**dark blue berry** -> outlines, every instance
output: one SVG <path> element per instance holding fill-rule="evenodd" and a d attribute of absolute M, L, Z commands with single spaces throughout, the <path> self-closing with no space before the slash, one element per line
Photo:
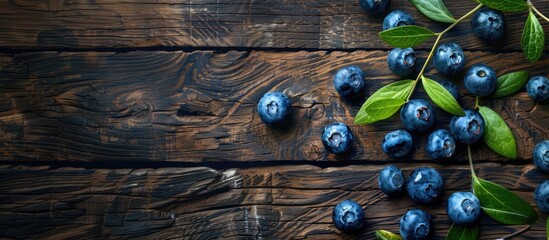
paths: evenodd
<path fill-rule="evenodd" d="M 491 94 L 495 91 L 496 87 L 496 81 L 497 83 L 496 74 L 494 69 L 485 64 L 481 63 L 478 63 L 471 66 L 467 72 L 464 79 L 464 85 L 467 90 L 471 93 L 475 94 L 477 96 L 482 97 L 487 96 Z"/>
<path fill-rule="evenodd" d="M 415 69 L 415 65 L 416 59 L 414 50 L 411 48 L 407 48 L 403 49 L 399 48 L 395 48 L 389 52 L 387 59 L 388 61 L 388 65 L 392 72 L 400 76 L 404 77 L 409 75 L 413 73 Z"/>
<path fill-rule="evenodd" d="M 359 0 L 360 5 L 363 10 L 368 13 L 374 15 L 378 16 L 386 12 L 387 11 L 390 4 L 390 0 Z"/>
<path fill-rule="evenodd" d="M 476 222 L 479 216 L 480 216 L 481 208 L 479 199 L 473 194 L 470 192 L 455 192 L 449 197 L 448 202 L 447 209 L 447 213 L 449 217 L 452 222 L 458 225 L 471 225 Z"/>
<path fill-rule="evenodd" d="M 414 25 L 416 23 L 415 22 L 411 16 L 407 13 L 403 11 L 399 10 L 394 10 L 388 14 L 384 19 L 383 24 L 383 30 L 386 30 L 394 28 L 400 26 L 410 25 Z"/>
<path fill-rule="evenodd" d="M 445 159 L 449 159 L 453 156 L 456 146 L 456 142 L 447 130 L 442 129 L 438 129 L 430 134 L 427 142 L 426 149 L 427 154 L 431 159 L 439 161 Z"/>
<path fill-rule="evenodd" d="M 535 145 L 533 152 L 533 156 L 532 156 L 534 164 L 541 170 L 549 173 L 549 140 L 545 140 Z"/>
<path fill-rule="evenodd" d="M 337 229 L 347 232 L 354 232 L 359 230 L 363 226 L 365 216 L 364 211 L 360 205 L 354 201 L 350 200 L 344 200 L 336 205 L 333 211 L 332 218 L 333 222 Z"/>
<path fill-rule="evenodd" d="M 464 67 L 466 60 L 463 51 L 459 45 L 455 43 L 445 43 L 437 47 L 435 51 L 433 60 L 435 67 L 440 73 L 445 75 L 452 76 L 456 74 L 461 71 Z"/>
<path fill-rule="evenodd" d="M 439 84 L 441 84 L 445 89 L 449 91 L 452 96 L 457 100 L 459 99 L 459 89 L 457 85 L 450 81 L 440 81 Z"/>
<path fill-rule="evenodd" d="M 365 87 L 364 80 L 363 81 L 364 76 L 363 71 L 359 68 L 355 66 L 347 66 L 338 70 L 334 77 L 334 86 L 336 90 L 340 95 L 340 96 L 344 98 L 349 99 L 355 98 L 362 95 Z"/>
<path fill-rule="evenodd" d="M 343 153 L 347 151 L 352 147 L 354 139 L 353 140 L 353 135 L 349 127 L 345 124 L 340 122 L 336 122 L 328 125 L 324 129 L 321 138 L 323 144 L 328 151 L 335 154 L 339 154 Z"/>
<path fill-rule="evenodd" d="M 476 36 L 482 39 L 489 41 L 494 41 L 498 40 L 502 38 L 505 32 L 505 20 L 503 14 L 499 11 L 498 11 L 485 7 L 476 12 L 473 16 L 471 22 L 471 26 L 473 31 Z"/>
<path fill-rule="evenodd" d="M 288 119 L 290 115 L 291 111 L 291 102 L 288 97 L 284 94 L 280 92 L 268 92 L 263 96 L 259 102 L 258 107 L 258 112 L 259 116 L 263 122 L 269 125 L 279 125 L 285 123 Z"/>
<path fill-rule="evenodd" d="M 418 209 L 411 209 L 406 212 L 400 220 L 400 234 L 404 240 L 420 240 L 427 239 L 429 235 L 431 228 L 431 218 L 429 214 L 422 210 Z"/>
<path fill-rule="evenodd" d="M 532 100 L 542 102 L 549 100 L 549 79 L 545 77 L 539 76 L 534 76 L 528 81 L 527 86 L 527 91 L 528 95 Z"/>
<path fill-rule="evenodd" d="M 536 188 L 534 192 L 534 196 L 538 209 L 544 212 L 545 212 L 549 213 L 549 180 L 546 180 L 546 181 L 542 183 Z"/>
<path fill-rule="evenodd" d="M 479 140 L 482 136 L 484 131 L 485 123 L 484 119 L 478 112 L 470 109 L 464 109 L 466 116 L 454 116 L 450 123 L 450 132 L 452 136 L 458 141 L 465 144 L 472 144 Z"/>
<path fill-rule="evenodd" d="M 441 194 L 444 189 L 444 183 L 442 178 L 438 171 L 432 168 L 423 167 L 415 169 L 409 176 L 408 175 L 406 188 L 409 196 L 414 202 L 421 204 L 428 204 L 436 200 Z"/>
<path fill-rule="evenodd" d="M 379 175 L 378 180 L 378 184 L 380 189 L 388 196 L 393 197 L 400 195 L 404 191 L 405 187 L 405 178 L 402 172 L 397 166 L 389 165 L 382 169 Z"/>
<path fill-rule="evenodd" d="M 411 134 L 404 130 L 396 130 L 386 134 L 382 142 L 382 149 L 385 154 L 391 157 L 396 158 L 401 158 L 407 155 L 411 151 L 412 147 L 412 139 Z"/>
<path fill-rule="evenodd" d="M 433 126 L 435 122 L 436 118 L 434 110 L 430 104 L 426 101 L 422 99 L 412 99 L 407 102 L 402 108 L 400 112 L 401 121 L 406 129 L 411 132 L 418 133 L 424 132 Z"/>

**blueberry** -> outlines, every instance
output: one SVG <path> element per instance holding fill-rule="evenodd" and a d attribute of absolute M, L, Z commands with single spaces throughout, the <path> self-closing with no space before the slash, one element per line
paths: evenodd
<path fill-rule="evenodd" d="M 426 101 L 422 99 L 412 99 L 407 102 L 402 108 L 400 112 L 401 121 L 406 129 L 411 132 L 419 133 L 424 132 L 433 126 L 435 122 L 436 118 L 434 111 L 430 104 Z"/>
<path fill-rule="evenodd" d="M 459 89 L 457 85 L 450 81 L 440 81 L 439 84 L 441 84 L 445 89 L 449 91 L 452 96 L 457 100 L 459 99 Z"/>
<path fill-rule="evenodd" d="M 429 214 L 422 210 L 418 209 L 411 209 L 406 212 L 400 220 L 400 234 L 404 240 L 418 240 L 427 239 L 430 232 L 431 218 Z"/>
<path fill-rule="evenodd" d="M 535 101 L 543 102 L 549 100 L 549 79 L 545 77 L 539 76 L 534 76 L 528 81 L 527 86 L 527 92 L 529 97 Z"/>
<path fill-rule="evenodd" d="M 407 48 L 403 49 L 399 48 L 395 48 L 389 52 L 387 59 L 389 67 L 394 74 L 404 77 L 409 75 L 413 73 L 415 69 L 415 65 L 416 59 L 414 50 L 411 48 Z"/>
<path fill-rule="evenodd" d="M 549 140 L 545 140 L 535 145 L 533 152 L 533 156 L 532 156 L 534 164 L 539 168 L 544 171 L 549 173 Z"/>
<path fill-rule="evenodd" d="M 447 213 L 452 222 L 458 225 L 471 225 L 476 222 L 476 221 L 480 215 L 481 210 L 480 201 L 475 195 L 470 192 L 455 192 L 449 197 L 448 202 L 447 209 Z"/>
<path fill-rule="evenodd" d="M 534 192 L 534 196 L 538 209 L 544 212 L 548 212 L 549 214 L 549 180 L 546 180 L 546 181 L 542 183 L 536 188 Z"/>
<path fill-rule="evenodd" d="M 368 13 L 374 15 L 380 15 L 386 12 L 387 11 L 390 4 L 390 0 L 359 0 L 360 5 L 363 10 Z"/>
<path fill-rule="evenodd" d="M 466 116 L 455 116 L 451 119 L 450 126 L 450 132 L 453 137 L 460 142 L 466 144 L 472 144 L 479 140 L 482 136 L 484 131 L 485 123 L 483 118 L 477 111 L 469 109 L 464 109 Z"/>
<path fill-rule="evenodd" d="M 477 96 L 482 97 L 487 96 L 491 94 L 495 91 L 496 87 L 496 74 L 494 69 L 485 64 L 481 63 L 478 63 L 471 66 L 467 72 L 464 79 L 464 85 L 467 90 L 471 93 L 475 94 Z"/>
<path fill-rule="evenodd" d="M 354 201 L 350 200 L 344 200 L 336 205 L 333 211 L 332 218 L 334 224 L 339 230 L 349 232 L 353 232 L 358 230 L 362 227 L 364 220 L 365 216 L 364 211 L 360 205 Z"/>
<path fill-rule="evenodd" d="M 269 125 L 279 125 L 287 121 L 291 112 L 291 102 L 288 97 L 284 94 L 280 92 L 268 92 L 263 96 L 259 102 L 258 107 L 258 112 L 259 116 L 263 122 Z"/>
<path fill-rule="evenodd" d="M 409 176 L 408 175 L 406 188 L 409 196 L 414 202 L 421 204 L 427 204 L 432 202 L 438 198 L 441 194 L 444 189 L 444 183 L 442 178 L 438 171 L 432 168 L 423 167 L 415 169 Z"/>
<path fill-rule="evenodd" d="M 465 57 L 463 51 L 459 45 L 455 43 L 446 43 L 437 47 L 434 54 L 434 59 L 433 59 L 435 67 L 440 73 L 445 75 L 452 76 L 456 74 L 462 70 L 465 64 Z"/>
<path fill-rule="evenodd" d="M 415 22 L 411 16 L 407 13 L 403 11 L 399 10 L 394 10 L 388 14 L 384 19 L 382 27 L 383 27 L 383 30 L 386 30 L 394 28 L 400 26 L 410 25 L 414 25 L 416 23 Z"/>
<path fill-rule="evenodd" d="M 405 185 L 405 178 L 402 172 L 397 166 L 389 165 L 382 169 L 379 175 L 378 180 L 378 184 L 380 189 L 388 196 L 393 197 L 400 195 L 404 191 Z"/>
<path fill-rule="evenodd" d="M 450 159 L 453 155 L 456 147 L 456 142 L 447 130 L 442 129 L 438 129 L 430 134 L 427 142 L 426 149 L 427 154 L 431 159 L 436 160 Z"/>
<path fill-rule="evenodd" d="M 362 70 L 355 66 L 347 66 L 338 70 L 334 77 L 334 86 L 336 90 L 340 95 L 341 97 L 349 99 L 355 98 L 361 95 L 364 90 L 365 86 L 363 78 L 364 75 Z"/>
<path fill-rule="evenodd" d="M 404 130 L 396 130 L 386 134 L 382 142 L 382 149 L 384 153 L 391 157 L 396 158 L 401 158 L 407 155 L 411 151 L 412 145 L 412 139 L 411 134 Z"/>
<path fill-rule="evenodd" d="M 351 131 L 349 127 L 345 124 L 340 122 L 336 122 L 328 125 L 324 128 L 321 139 L 323 144 L 328 151 L 335 154 L 340 154 L 345 152 L 349 150 L 353 144 L 354 139 Z"/>
<path fill-rule="evenodd" d="M 505 32 L 505 20 L 503 15 L 501 12 L 485 7 L 476 12 L 473 16 L 471 22 L 471 26 L 473 31 L 476 36 L 482 39 L 489 41 L 494 41 L 498 40 L 502 38 Z"/>

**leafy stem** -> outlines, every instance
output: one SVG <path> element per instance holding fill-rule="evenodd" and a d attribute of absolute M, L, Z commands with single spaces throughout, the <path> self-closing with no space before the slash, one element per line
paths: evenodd
<path fill-rule="evenodd" d="M 529 8 L 535 12 L 535 13 L 546 21 L 549 22 L 549 18 L 543 14 L 529 1 L 528 2 Z"/>
<path fill-rule="evenodd" d="M 483 4 L 479 4 L 479 5 L 458 19 L 449 26 L 446 29 L 439 33 L 436 33 L 437 37 L 426 60 L 414 82 L 412 90 L 408 95 L 406 99 L 406 103 L 410 98 L 417 83 L 421 78 L 423 75 L 425 71 L 427 66 L 432 58 L 434 54 L 434 52 L 439 43 L 442 38 L 443 35 L 452 29 L 458 24 L 465 19 L 471 16 L 472 15 L 481 8 L 483 7 Z"/>

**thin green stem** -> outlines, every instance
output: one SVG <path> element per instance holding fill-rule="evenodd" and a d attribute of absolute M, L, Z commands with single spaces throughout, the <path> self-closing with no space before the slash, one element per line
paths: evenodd
<path fill-rule="evenodd" d="M 528 2 L 530 9 L 534 11 L 535 13 L 546 21 L 549 22 L 549 18 L 543 14 L 530 2 Z"/>
<path fill-rule="evenodd" d="M 413 84 L 413 86 L 412 91 L 408 95 L 406 99 L 406 101 L 408 101 L 412 95 L 413 91 L 414 91 L 418 81 L 420 80 L 423 75 L 425 71 L 427 66 L 432 58 L 435 50 L 439 43 L 442 38 L 443 35 L 452 29 L 458 24 L 465 19 L 471 16 L 472 15 L 482 7 L 483 7 L 483 4 L 479 4 L 479 5 L 469 12 L 458 19 L 444 30 L 440 33 L 436 33 L 437 37 L 426 60 Z"/>
<path fill-rule="evenodd" d="M 476 97 L 474 109 L 478 109 L 479 107 L 479 98 L 477 95 Z"/>
<path fill-rule="evenodd" d="M 532 226 L 528 225 L 527 226 L 520 230 L 505 236 L 501 238 L 495 239 L 498 240 L 506 240 L 512 238 L 521 234 L 525 232 L 530 229 L 530 227 Z"/>
<path fill-rule="evenodd" d="M 476 178 L 476 174 L 473 167 L 472 156 L 471 150 L 471 146 L 469 145 L 467 145 L 467 150 L 469 163 L 472 177 L 475 178 Z"/>

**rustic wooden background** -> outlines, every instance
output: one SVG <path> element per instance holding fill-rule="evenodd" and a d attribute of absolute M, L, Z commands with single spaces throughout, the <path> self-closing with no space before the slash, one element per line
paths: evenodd
<path fill-rule="evenodd" d="M 470 179 L 464 146 L 459 147 L 455 159 L 444 163 L 435 163 L 427 159 L 423 151 L 427 135 L 416 136 L 415 150 L 410 159 L 398 160 L 386 157 L 379 146 L 386 132 L 403 127 L 398 117 L 367 126 L 355 126 L 352 121 L 362 102 L 342 101 L 333 87 L 332 78 L 338 68 L 352 64 L 362 67 L 366 72 L 367 96 L 386 84 L 401 79 L 389 71 L 385 58 L 390 48 L 377 38 L 383 19 L 369 16 L 360 9 L 357 0 L 269 0 L 108 1 L 14 0 L 0 2 L 0 238 L 61 239 L 65 238 L 242 239 L 373 239 L 373 230 L 382 229 L 398 232 L 398 219 L 409 208 L 425 208 L 434 218 L 434 239 L 443 239 L 450 225 L 445 209 L 447 197 L 453 192 L 469 190 Z M 532 166 L 531 153 L 534 145 L 549 136 L 549 104 L 532 104 L 524 90 L 507 98 L 481 101 L 502 115 L 517 139 L 519 159 L 507 160 L 495 154 L 481 143 L 472 146 L 478 175 L 513 190 L 533 204 L 533 189 L 549 177 Z M 505 40 L 496 44 L 488 44 L 473 37 L 467 20 L 455 28 L 443 41 L 457 41 L 464 49 L 469 64 L 484 62 L 495 68 L 498 75 L 523 69 L 534 75 L 548 76 L 549 59 L 545 56 L 536 64 L 527 63 L 520 51 L 520 36 L 526 14 L 506 14 L 507 32 Z M 417 206 L 405 197 L 390 200 L 377 189 L 377 174 L 386 164 L 397 164 L 407 174 L 420 165 L 438 168 L 447 183 L 441 202 L 432 206 Z M 292 125 L 286 129 L 271 129 L 260 122 L 255 107 L 263 94 L 274 90 L 285 92 L 292 100 Z M 337 202 L 351 198 L 361 203 L 366 211 L 366 226 L 359 235 L 341 234 L 331 223 L 331 211 Z M 319 138 L 324 125 L 340 120 L 350 125 L 357 139 L 352 151 L 342 156 L 326 153 Z M 481 220 L 481 239 L 496 239 L 522 227 L 499 225 L 484 215 Z M 419 24 L 440 31 L 446 25 L 430 22 L 405 0 L 393 0 L 390 8 L 407 10 Z M 458 18 L 476 5 L 471 1 L 447 0 L 446 5 Z M 546 232 L 541 221 L 517 239 L 541 239 Z M 462 88 L 461 105 L 472 107 L 474 97 L 465 92 L 458 75 L 453 80 Z M 437 128 L 447 128 L 451 116 L 437 109 Z M 431 45 L 430 41 L 416 48 L 419 57 L 425 58 Z M 549 14 L 549 1 L 533 1 L 540 11 Z M 428 75 L 436 79 L 444 79 L 430 68 Z M 416 97 L 427 97 L 421 89 Z"/>

